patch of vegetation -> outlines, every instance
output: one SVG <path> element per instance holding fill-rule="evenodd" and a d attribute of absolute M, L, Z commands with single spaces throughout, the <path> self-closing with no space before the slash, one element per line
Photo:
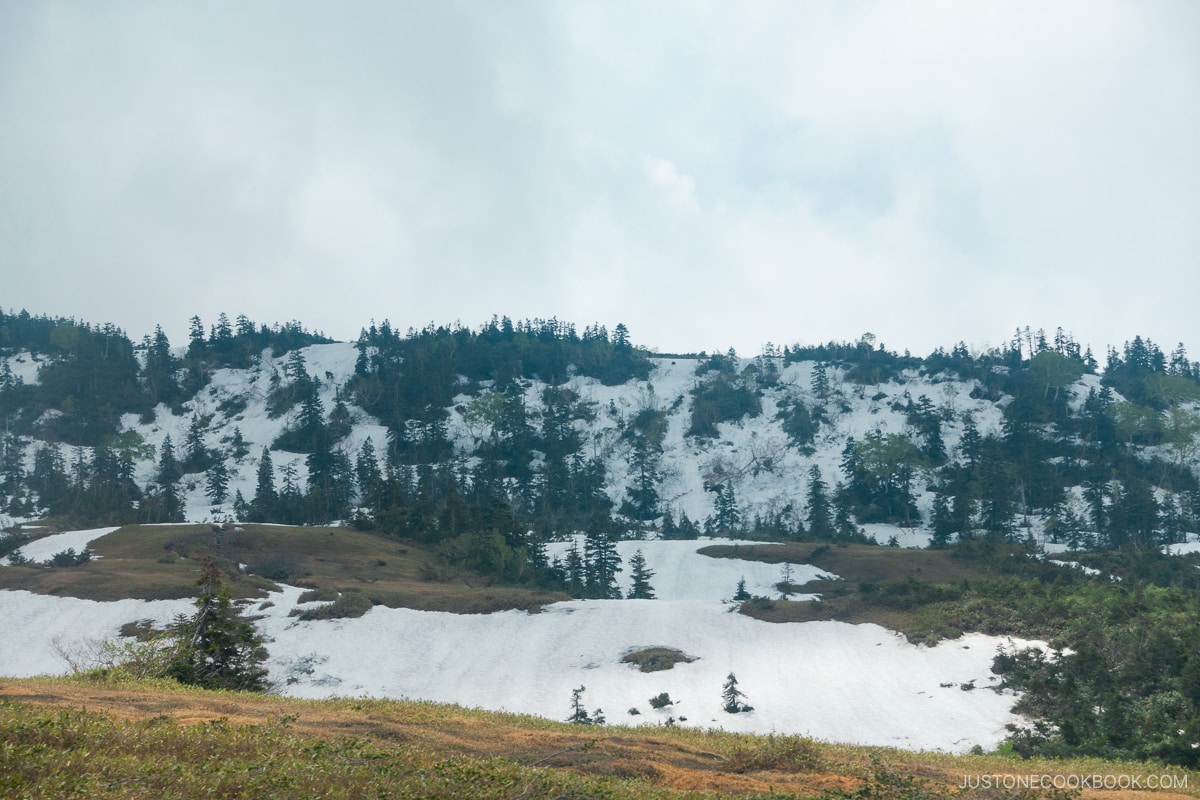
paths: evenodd
<path fill-rule="evenodd" d="M 124 638 L 130 638 L 140 642 L 150 641 L 166 632 L 156 627 L 152 620 L 141 620 L 124 623 L 119 630 L 119 635 Z"/>
<path fill-rule="evenodd" d="M 367 595 L 359 591 L 347 591 L 338 595 L 335 600 L 312 609 L 302 610 L 295 609 L 288 615 L 297 617 L 302 621 L 353 618 L 361 617 L 375 605 Z"/>
<path fill-rule="evenodd" d="M 302 592 L 298 599 L 298 603 L 321 602 L 330 602 L 336 600 L 340 594 L 338 590 L 331 588 L 321 588 L 319 589 L 313 589 Z"/>
<path fill-rule="evenodd" d="M 658 710 L 674 704 L 668 692 L 663 692 L 649 699 L 649 703 L 652 708 Z"/>
<path fill-rule="evenodd" d="M 651 647 L 632 652 L 622 657 L 621 662 L 636 665 L 640 671 L 646 673 L 672 669 L 676 663 L 690 663 L 698 659 L 688 656 L 681 651 L 672 648 L 660 647 Z"/>
<path fill-rule="evenodd" d="M 831 546 L 811 543 L 781 543 L 777 544 L 750 544 L 712 545 L 701 548 L 698 552 L 709 557 L 738 559 L 773 564 L 809 564 L 836 575 L 847 583 L 867 582 L 876 584 L 902 582 L 912 579 L 937 583 L 950 583 L 1002 574 L 1004 568 L 1002 563 L 1009 553 L 1024 555 L 1017 547 L 1004 551 L 1005 555 L 992 559 L 973 559 L 955 555 L 956 550 L 930 550 L 883 548 L 877 546 L 852 544 Z M 800 589 L 807 592 L 824 592 L 829 590 L 830 581 L 821 580 L 802 585 Z M 1044 564 L 1057 573 L 1057 568 Z"/>
<path fill-rule="evenodd" d="M 760 396 L 740 378 L 719 370 L 693 390 L 693 401 L 690 426 L 685 435 L 690 437 L 715 438 L 718 434 L 717 424 L 736 421 L 746 416 L 755 417 L 761 413 L 762 407 Z"/>
<path fill-rule="evenodd" d="M 566 594 L 521 586 L 498 585 L 465 566 L 448 567 L 434 548 L 395 539 L 378 533 L 339 528 L 298 527 L 249 524 L 223 531 L 207 525 L 127 526 L 92 542 L 91 547 L 101 557 L 69 570 L 0 569 L 0 587 L 98 600 L 137 599 L 178 599 L 196 596 L 195 573 L 204 558 L 211 558 L 226 575 L 232 599 L 261 599 L 279 587 L 264 575 L 241 573 L 237 565 L 268 569 L 272 575 L 288 574 L 286 582 L 325 592 L 329 602 L 337 598 L 337 592 L 360 592 L 376 605 L 464 613 L 486 613 L 506 609 L 539 610 L 542 606 L 568 598 Z M 432 570 L 449 570 L 448 581 L 431 582 L 422 578 Z"/>
<path fill-rule="evenodd" d="M 727 761 L 727 766 L 732 772 L 741 773 L 771 770 L 804 771 L 815 771 L 827 766 L 820 746 L 813 740 L 798 736 L 780 736 L 770 735 L 753 741 L 735 749 Z"/>
<path fill-rule="evenodd" d="M 92 551 L 86 548 L 82 551 L 77 553 L 72 547 L 66 550 L 55 553 L 47 563 L 53 567 L 72 567 L 87 563 L 92 560 Z"/>

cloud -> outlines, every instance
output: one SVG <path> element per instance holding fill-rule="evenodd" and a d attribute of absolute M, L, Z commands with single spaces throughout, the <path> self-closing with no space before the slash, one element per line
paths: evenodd
<path fill-rule="evenodd" d="M 1140 332 L 1167 347 L 1188 335 L 1199 272 L 1200 142 L 1200 14 L 1187 3 L 970 4 L 913 0 L 900 3 L 511 3 L 360 3 L 346 9 L 308 2 L 183 6 L 53 3 L 0 6 L 0 241 L 5 305 L 119 323 L 137 337 L 159 321 L 178 342 L 192 313 L 210 321 L 222 310 L 266 322 L 296 318 L 343 339 L 384 316 L 400 327 L 455 320 L 475 325 L 495 313 L 629 324 L 637 342 L 677 350 L 853 338 L 870 329 L 891 347 L 920 353 L 958 341 L 1004 340 L 1016 325 L 1064 326 L 1099 350 Z"/>

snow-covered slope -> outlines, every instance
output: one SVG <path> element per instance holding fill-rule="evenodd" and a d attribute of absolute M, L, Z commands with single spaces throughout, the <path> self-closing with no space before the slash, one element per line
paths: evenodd
<path fill-rule="evenodd" d="M 665 506 L 698 522 L 713 512 L 714 494 L 704 489 L 716 475 L 733 486 L 744 519 L 778 510 L 790 503 L 799 513 L 803 511 L 811 467 L 816 464 L 830 487 L 841 478 L 840 464 L 846 440 L 877 428 L 886 434 L 906 431 L 905 415 L 891 406 L 924 395 L 953 419 L 942 426 L 947 449 L 954 450 L 967 415 L 983 435 L 998 429 L 1002 412 L 994 403 L 970 398 L 972 384 L 909 372 L 901 380 L 866 388 L 845 382 L 838 367 L 828 371 L 832 397 L 825 405 L 828 414 L 809 455 L 790 445 L 775 414 L 787 398 L 817 404 L 810 387 L 814 362 L 794 363 L 781 370 L 779 384 L 764 389 L 761 415 L 721 425 L 716 439 L 687 438 L 698 360 L 682 358 L 654 358 L 650 379 L 611 387 L 586 377 L 573 377 L 566 386 L 594 405 L 595 419 L 576 422 L 590 456 L 599 455 L 606 465 L 608 494 L 619 505 L 630 482 L 628 444 L 619 440 L 620 423 L 647 406 L 667 410 L 668 425 L 661 462 L 662 481 L 659 491 Z M 151 483 L 157 470 L 156 456 L 168 435 L 180 455 L 193 418 L 205 419 L 204 445 L 227 454 L 236 429 L 248 448 L 241 458 L 227 458 L 229 500 L 216 506 L 206 498 L 203 473 L 186 474 L 181 482 L 188 521 L 224 520 L 234 517 L 232 499 L 239 490 L 247 501 L 253 498 L 258 458 L 295 419 L 298 409 L 272 420 L 266 402 L 273 382 L 287 382 L 286 357 L 272 357 L 269 349 L 251 369 L 216 369 L 206 387 L 177 414 L 160 405 L 150 423 L 128 414 L 122 420 L 123 430 L 135 432 L 155 450 L 137 463 L 135 477 L 144 486 Z M 353 374 L 357 351 L 351 343 L 306 346 L 301 351 L 309 374 L 320 382 L 321 399 L 327 411 L 332 409 L 338 391 Z M 352 433 L 338 445 L 353 459 L 368 438 L 380 459 L 387 450 L 387 431 L 378 421 L 346 398 L 354 421 Z M 458 452 L 469 457 L 476 441 L 459 408 L 449 408 L 448 429 Z M 302 489 L 308 480 L 304 454 L 272 451 L 277 484 L 289 468 Z M 920 546 L 929 538 L 921 529 L 907 531 L 888 526 L 868 531 L 883 543 L 895 535 L 905 545 Z M 526 382 L 526 407 L 533 411 L 540 409 L 544 382 Z M 918 503 L 927 518 L 932 495 L 918 494 Z M 64 460 L 69 463 L 80 454 L 63 446 Z M 26 469 L 31 469 L 33 448 L 28 448 Z"/>
<path fill-rule="evenodd" d="M 566 718 L 573 688 L 586 687 L 583 699 L 588 709 L 602 708 L 610 724 L 661 724 L 671 717 L 680 725 L 764 733 L 800 733 L 835 741 L 957 751 L 999 743 L 1012 716 L 1013 695 L 987 689 L 995 683 L 989 667 L 997 648 L 1015 643 L 976 634 L 933 647 L 917 646 L 878 626 L 837 623 L 769 624 L 732 612 L 727 600 L 742 577 L 752 592 L 767 594 L 779 579 L 780 566 L 698 555 L 706 541 L 621 542 L 623 558 L 640 548 L 653 575 L 656 600 L 573 601 L 555 604 L 538 614 L 513 611 L 484 615 L 461 615 L 376 607 L 358 619 L 301 622 L 290 616 L 302 590 L 290 586 L 248 609 L 268 642 L 270 677 L 285 694 L 306 697 L 351 696 L 406 697 Z M 99 603 L 0 590 L 0 676 L 67 671 L 59 652 L 76 650 L 89 639 L 114 637 L 122 623 L 147 618 L 162 623 L 191 610 L 188 601 Z M 644 674 L 620 659 L 634 650 L 657 646 L 675 648 L 696 660 L 663 671 Z M 721 710 L 721 687 L 729 674 L 734 672 L 753 712 L 732 715 Z M 794 581 L 831 576 L 799 564 L 793 568 Z M 666 691 L 674 704 L 656 712 L 647 701 Z"/>

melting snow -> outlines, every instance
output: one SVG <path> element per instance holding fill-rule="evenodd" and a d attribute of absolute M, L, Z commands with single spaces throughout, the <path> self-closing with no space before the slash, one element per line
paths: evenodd
<path fill-rule="evenodd" d="M 989 666 L 997 649 L 1026 643 L 974 634 L 933 647 L 917 646 L 879 626 L 827 622 L 772 625 L 732 612 L 727 601 L 743 576 L 751 593 L 769 594 L 780 579 L 782 565 L 700 556 L 696 551 L 709 542 L 620 542 L 626 567 L 619 577 L 628 585 L 628 557 L 642 548 L 658 600 L 563 601 L 535 615 L 515 610 L 480 616 L 375 607 L 359 619 L 302 622 L 287 616 L 303 590 L 288 586 L 248 609 L 268 643 L 270 676 L 284 694 L 305 697 L 355 696 L 408 697 L 566 719 L 572 689 L 584 685 L 587 709 L 602 708 L 610 724 L 660 724 L 673 716 L 680 725 L 763 733 L 802 733 L 827 740 L 962 752 L 977 744 L 990 748 L 1003 739 L 1015 697 L 988 689 L 996 683 Z M 151 618 L 161 624 L 193 609 L 189 601 L 99 603 L 3 590 L 0 594 L 0 675 L 64 673 L 68 667 L 55 650 L 92 638 L 112 638 L 124 622 Z M 653 646 L 671 647 L 697 659 L 665 671 L 644 674 L 620 659 L 630 651 Z M 729 672 L 735 673 L 753 713 L 729 714 L 721 710 L 720 690 Z M 834 577 L 806 565 L 792 565 L 793 582 Z M 675 704 L 658 712 L 647 700 L 666 691 Z"/>

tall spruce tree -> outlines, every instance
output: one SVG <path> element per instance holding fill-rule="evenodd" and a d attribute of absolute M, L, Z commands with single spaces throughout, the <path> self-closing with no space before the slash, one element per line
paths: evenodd
<path fill-rule="evenodd" d="M 591 530 L 585 536 L 584 553 L 583 557 L 586 580 L 586 592 L 589 597 L 600 599 L 621 599 L 621 593 L 615 575 L 621 571 L 621 558 L 617 551 L 615 538 L 604 530 Z"/>
<path fill-rule="evenodd" d="M 655 599 L 655 595 L 650 582 L 655 573 L 647 567 L 645 558 L 642 550 L 638 549 L 630 558 L 630 574 L 632 582 L 631 587 L 627 595 L 628 599 Z"/>
<path fill-rule="evenodd" d="M 818 466 L 814 464 L 809 469 L 809 485 L 807 495 L 808 532 L 815 538 L 819 540 L 826 540 L 834 538 L 836 532 L 834 526 L 833 513 L 827 490 L 827 486 L 822 478 L 821 472 Z"/>

